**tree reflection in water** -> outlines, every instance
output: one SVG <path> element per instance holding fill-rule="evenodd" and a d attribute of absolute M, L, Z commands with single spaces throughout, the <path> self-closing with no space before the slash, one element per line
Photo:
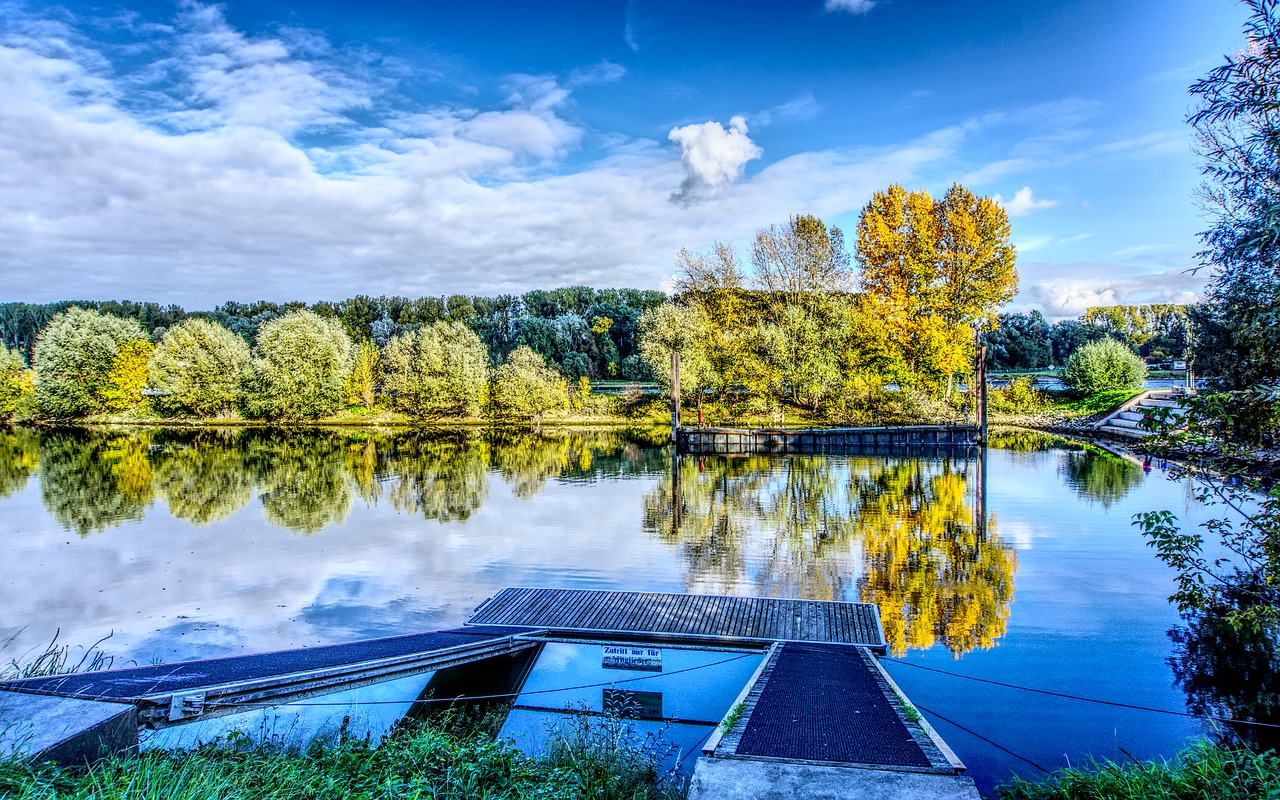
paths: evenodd
<path fill-rule="evenodd" d="M 25 487 L 38 462 L 37 450 L 38 444 L 38 435 L 28 430 L 19 428 L 15 430 L 0 428 L 0 498 L 7 497 L 20 491 Z"/>
<path fill-rule="evenodd" d="M 243 451 L 236 443 L 234 432 L 224 430 L 197 433 L 194 437 L 162 444 L 153 459 L 156 494 L 163 500 L 174 517 L 199 525 L 206 525 L 223 519 L 247 505 L 252 498 L 253 480 L 247 468 Z"/>
<path fill-rule="evenodd" d="M 43 504 L 61 525 L 83 536 L 141 517 L 158 496 L 174 517 L 198 525 L 214 524 L 250 504 L 256 490 L 266 519 L 276 526 L 311 535 L 346 518 L 356 497 L 372 506 L 387 496 L 395 510 L 440 522 L 465 521 L 488 500 L 491 473 L 497 473 L 522 500 L 534 497 L 552 480 L 592 480 L 599 476 L 651 473 L 662 456 L 654 443 L 627 431 L 559 432 L 551 436 L 495 430 L 437 431 L 211 429 L 111 431 L 84 430 L 38 432 L 21 429 L 0 432 L 0 497 L 20 491 L 37 471 Z"/>
<path fill-rule="evenodd" d="M 1280 621 L 1269 615 L 1243 622 L 1228 618 L 1222 611 L 1195 612 L 1183 617 L 1188 625 L 1168 631 L 1175 648 L 1169 660 L 1176 684 L 1186 693 L 1188 710 L 1194 714 L 1280 725 Z M 1280 748 L 1280 728 L 1229 723 L 1219 734 L 1220 738 L 1240 740 L 1259 751 Z"/>
<path fill-rule="evenodd" d="M 856 599 L 879 605 L 890 649 L 895 655 L 939 640 L 957 656 L 974 648 L 990 647 L 1005 633 L 1017 556 L 973 503 L 981 471 L 978 462 L 903 458 L 827 458 L 816 455 L 781 458 L 686 458 L 645 497 L 645 529 L 680 549 L 688 564 L 687 589 L 836 600 L 852 599 L 849 584 L 857 576 Z M 750 563 L 758 573 L 746 574 Z"/>

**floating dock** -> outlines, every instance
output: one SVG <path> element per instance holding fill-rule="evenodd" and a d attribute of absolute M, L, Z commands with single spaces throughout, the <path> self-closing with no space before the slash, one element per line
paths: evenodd
<path fill-rule="evenodd" d="M 979 426 L 905 426 L 895 427 L 783 429 L 679 428 L 676 435 L 676 449 L 680 454 L 736 456 L 808 454 L 894 455 L 941 456 L 970 453 L 981 446 L 982 430 Z"/>
<path fill-rule="evenodd" d="M 791 599 L 510 587 L 482 604 L 464 626 L 455 629 L 281 652 L 13 681 L 0 685 L 0 731 L 29 730 L 0 740 L 5 755 L 83 762 L 139 749 L 139 731 L 169 734 L 185 730 L 216 738 L 241 719 L 259 725 L 266 714 L 306 706 L 305 697 L 345 698 L 370 688 L 399 693 L 393 701 L 379 700 L 370 707 L 396 706 L 401 714 L 425 704 L 491 697 L 513 699 L 502 734 L 535 755 L 550 724 L 567 716 L 627 717 L 642 732 L 671 735 L 690 783 L 690 800 L 787 797 L 805 799 L 872 796 L 884 799 L 978 800 L 977 790 L 958 759 L 896 687 L 875 656 L 886 648 L 877 607 L 869 604 Z M 342 716 L 327 701 L 304 711 Z"/>

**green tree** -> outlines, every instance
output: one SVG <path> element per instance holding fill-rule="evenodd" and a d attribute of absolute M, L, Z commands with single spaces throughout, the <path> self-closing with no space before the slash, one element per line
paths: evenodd
<path fill-rule="evenodd" d="M 110 371 L 105 378 L 101 391 L 104 409 L 111 412 L 123 412 L 135 408 L 145 400 L 142 393 L 148 382 L 148 361 L 155 348 L 148 340 L 133 340 L 121 346 Z"/>
<path fill-rule="evenodd" d="M 488 354 L 483 342 L 468 326 L 457 321 L 440 321 L 394 338 L 388 345 L 384 354 L 384 387 L 393 396 L 398 407 L 413 415 L 421 417 L 448 416 L 477 416 L 482 410 L 488 385 Z"/>
<path fill-rule="evenodd" d="M 380 351 L 373 341 L 366 339 L 361 342 L 356 352 L 351 372 L 346 381 L 345 398 L 348 403 L 359 403 L 369 410 L 373 410 L 377 389 L 382 377 L 382 365 Z"/>
<path fill-rule="evenodd" d="M 567 388 L 565 379 L 553 369 L 547 367 L 542 357 L 526 346 L 519 346 L 511 353 L 506 362 L 494 369 L 490 397 L 490 409 L 495 417 L 537 421 L 546 412 L 565 407 L 567 400 Z M 589 380 L 584 376 L 580 381 L 587 381 L 587 388 L 589 392 Z"/>
<path fill-rule="evenodd" d="M 35 346 L 36 398 L 41 410 L 50 416 L 63 418 L 78 417 L 100 412 L 104 407 L 103 389 L 122 346 L 129 342 L 146 338 L 137 320 L 126 320 L 75 307 L 55 315 L 39 336 Z"/>
<path fill-rule="evenodd" d="M 244 406 L 249 417 L 269 419 L 316 419 L 336 412 L 342 405 L 344 384 L 350 369 L 353 345 L 337 319 L 325 319 L 309 311 L 298 309 L 262 326 L 251 363 L 244 382 Z"/>
<path fill-rule="evenodd" d="M 708 361 L 706 346 L 710 324 L 703 312 L 698 307 L 684 308 L 669 303 L 648 310 L 640 317 L 640 356 L 648 365 L 659 385 L 669 387 L 671 375 L 671 355 L 674 350 L 680 354 L 680 372 L 682 388 L 695 395 L 700 408 L 704 391 L 715 388 L 719 380 Z"/>
<path fill-rule="evenodd" d="M 1063 383 L 1078 393 L 1087 395 L 1105 391 L 1125 389 L 1137 391 L 1143 387 L 1146 374 L 1146 367 L 1142 360 L 1125 345 L 1113 339 L 1108 338 L 1086 345 L 1075 352 L 1067 363 L 1062 376 Z"/>
<path fill-rule="evenodd" d="M 1206 180 L 1202 194 L 1211 215 L 1211 227 L 1200 235 L 1206 248 L 1200 253 L 1201 265 L 1212 269 L 1208 292 L 1209 320 L 1216 329 L 1211 336 L 1198 336 L 1196 363 L 1209 362 L 1215 351 L 1231 353 L 1214 364 L 1224 389 L 1243 390 L 1257 383 L 1280 380 L 1280 92 L 1280 13 L 1274 0 L 1244 0 L 1251 13 L 1245 28 L 1246 45 L 1190 88 L 1199 105 L 1188 121 L 1194 126 Z"/>
<path fill-rule="evenodd" d="M 210 417 L 225 413 L 235 407 L 239 401 L 241 377 L 250 363 L 250 351 L 244 340 L 223 326 L 199 318 L 190 318 L 168 330 L 152 355 L 149 364 L 151 386 L 159 392 L 152 404 L 163 413 Z"/>

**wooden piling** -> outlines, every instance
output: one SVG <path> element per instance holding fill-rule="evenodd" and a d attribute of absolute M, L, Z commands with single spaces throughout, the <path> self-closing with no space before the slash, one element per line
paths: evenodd
<path fill-rule="evenodd" d="M 681 388 L 680 383 L 680 359 L 678 351 L 673 349 L 671 356 L 671 422 L 672 428 L 671 432 L 673 444 L 678 441 L 680 425 Z"/>

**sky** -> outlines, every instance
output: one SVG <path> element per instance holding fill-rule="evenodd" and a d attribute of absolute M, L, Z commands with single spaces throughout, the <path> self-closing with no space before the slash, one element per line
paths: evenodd
<path fill-rule="evenodd" d="M 318 301 L 368 295 L 492 295 L 572 285 L 669 289 L 679 249 L 704 250 L 720 240 L 746 247 L 757 230 L 806 212 L 843 228 L 852 243 L 859 213 L 874 192 L 894 183 L 940 195 L 954 182 L 1001 200 L 1010 215 L 1021 283 L 1010 310 L 1040 309 L 1051 319 L 1075 317 L 1094 304 L 1195 301 L 1206 274 L 1190 274 L 1206 221 L 1195 195 L 1201 179 L 1188 124 L 1188 85 L 1241 46 L 1245 9 L 1231 0 L 797 0 L 717 2 L 682 0 L 586 0 L 582 2 L 253 0 L 52 4 L 0 1 L 0 301 L 143 299 L 205 310 L 227 300 Z"/>

